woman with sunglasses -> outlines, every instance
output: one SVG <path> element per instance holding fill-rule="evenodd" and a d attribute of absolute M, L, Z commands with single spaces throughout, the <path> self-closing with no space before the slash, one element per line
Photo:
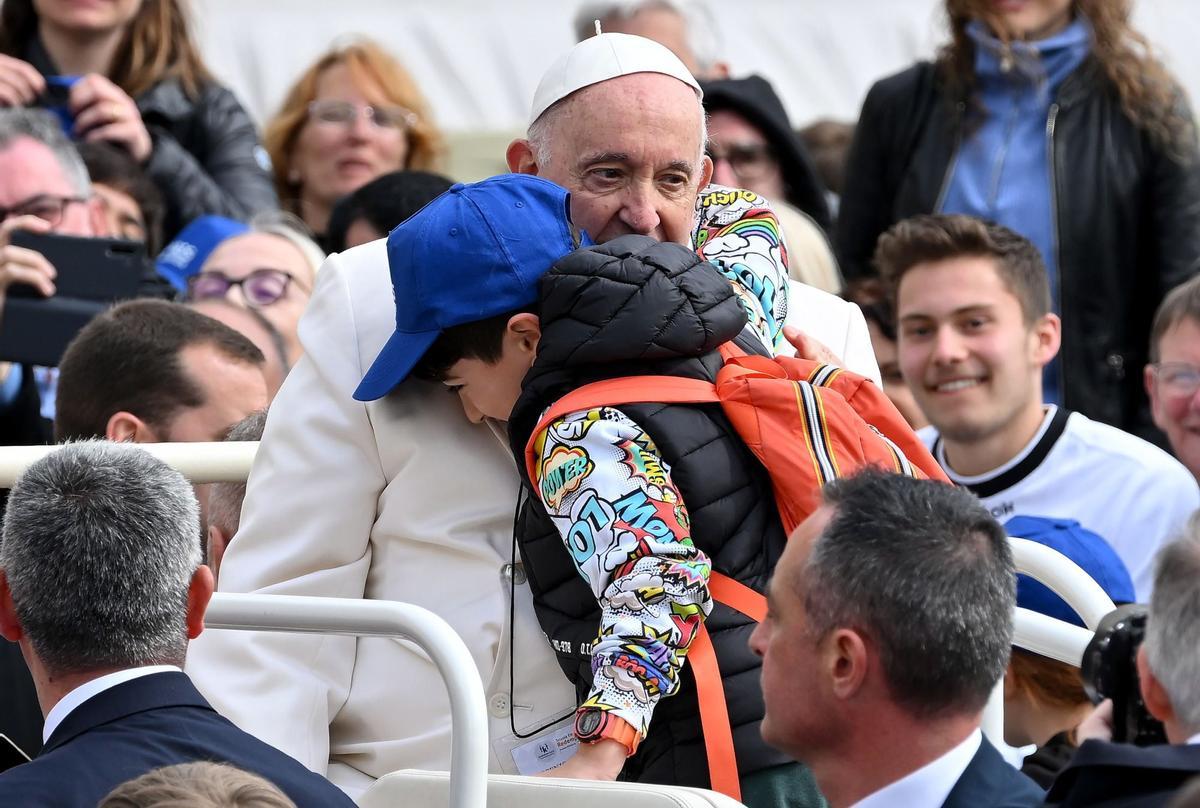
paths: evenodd
<path fill-rule="evenodd" d="M 278 331 L 286 344 L 288 365 L 294 365 L 302 353 L 297 333 L 298 322 L 312 293 L 316 273 L 325 257 L 321 249 L 307 234 L 305 226 L 293 216 L 285 213 L 263 214 L 251 221 L 249 232 L 229 238 L 219 244 L 188 283 L 188 299 L 194 301 L 224 299 L 236 305 L 257 309 Z"/>
<path fill-rule="evenodd" d="M 277 189 L 284 208 L 298 215 L 326 247 L 324 239 L 333 205 L 341 198 L 381 175 L 403 169 L 436 170 L 443 147 L 441 134 L 432 123 L 428 108 L 413 79 L 393 57 L 371 41 L 356 41 L 326 53 L 301 76 L 288 93 L 279 113 L 266 127 L 264 141 L 272 161 Z"/>
<path fill-rule="evenodd" d="M 113 0 L 103 3 L 80 3 L 69 0 L 5 0 L 0 8 L 0 107 L 35 106 L 49 108 L 58 115 L 67 133 L 78 141 L 112 143 L 135 159 L 163 194 L 165 204 L 164 235 L 168 241 L 190 220 L 207 213 L 241 219 L 278 207 L 254 125 L 233 94 L 210 75 L 191 36 L 182 0 Z"/>

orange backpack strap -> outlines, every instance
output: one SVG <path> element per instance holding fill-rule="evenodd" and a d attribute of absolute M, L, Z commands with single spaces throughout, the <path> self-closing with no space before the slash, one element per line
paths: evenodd
<path fill-rule="evenodd" d="M 692 668 L 695 679 L 701 724 L 706 750 L 711 789 L 726 795 L 740 803 L 741 799 L 740 782 L 727 705 L 715 652 L 707 629 L 701 624 L 687 653 L 687 659 Z"/>
<path fill-rule="evenodd" d="M 741 802 L 740 783 L 723 683 L 712 642 L 705 627 L 702 623 L 686 655 L 696 681 L 698 703 L 712 789 Z M 736 580 L 718 572 L 711 572 L 709 584 L 710 592 L 714 600 L 736 610 L 761 623 L 766 615 L 766 601 L 764 596 Z"/>
<path fill-rule="evenodd" d="M 525 456 L 526 470 L 531 483 L 535 481 L 536 455 L 536 440 L 551 423 L 571 413 L 624 404 L 645 403 L 683 404 L 692 403 L 721 403 L 713 383 L 702 380 L 668 376 L 633 376 L 600 381 L 583 386 L 557 400 L 543 415 L 531 433 L 526 445 Z"/>
<path fill-rule="evenodd" d="M 736 580 L 721 573 L 713 571 L 710 575 L 709 588 L 711 596 L 714 600 L 739 612 L 751 618 L 756 622 L 762 622 L 766 617 L 766 600 L 765 596 Z"/>

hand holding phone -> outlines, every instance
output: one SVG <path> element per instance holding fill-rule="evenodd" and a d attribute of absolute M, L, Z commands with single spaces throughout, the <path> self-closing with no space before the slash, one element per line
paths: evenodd
<path fill-rule="evenodd" d="M 0 311 L 2 311 L 10 286 L 14 284 L 24 285 L 43 297 L 51 297 L 56 291 L 54 280 L 58 272 L 47 258 L 34 249 L 12 243 L 14 233 L 18 231 L 37 234 L 49 234 L 52 228 L 45 220 L 29 215 L 10 217 L 0 224 Z"/>

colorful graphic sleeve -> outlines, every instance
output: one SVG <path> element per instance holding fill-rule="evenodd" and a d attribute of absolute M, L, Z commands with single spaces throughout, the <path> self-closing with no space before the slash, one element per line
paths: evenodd
<path fill-rule="evenodd" d="M 655 445 L 644 431 L 617 409 L 605 408 L 571 414 L 550 424 L 538 438 L 534 486 L 579 570 L 603 609 L 597 639 L 592 650 L 593 689 L 584 705 L 612 711 L 645 735 L 657 700 L 676 691 L 685 655 L 698 627 L 711 610 L 708 582 L 711 569 L 709 559 L 692 544 L 687 510 Z"/>
<path fill-rule="evenodd" d="M 696 227 L 693 238 L 697 253 L 717 265 L 731 282 L 738 293 L 751 325 L 767 347 L 777 352 L 783 344 L 782 330 L 787 315 L 788 281 L 787 252 L 778 220 L 768 201 L 753 192 L 710 185 L 701 193 L 697 203 Z"/>

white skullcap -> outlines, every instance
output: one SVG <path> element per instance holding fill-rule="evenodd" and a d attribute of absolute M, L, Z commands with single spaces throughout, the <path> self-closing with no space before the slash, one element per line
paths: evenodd
<path fill-rule="evenodd" d="M 544 74 L 535 92 L 530 118 L 530 124 L 536 121 L 547 108 L 574 92 L 597 83 L 618 77 L 638 73 L 658 73 L 673 77 L 688 85 L 702 98 L 702 90 L 694 77 L 674 53 L 659 43 L 644 37 L 619 33 L 603 33 L 583 40 L 559 57 Z"/>

